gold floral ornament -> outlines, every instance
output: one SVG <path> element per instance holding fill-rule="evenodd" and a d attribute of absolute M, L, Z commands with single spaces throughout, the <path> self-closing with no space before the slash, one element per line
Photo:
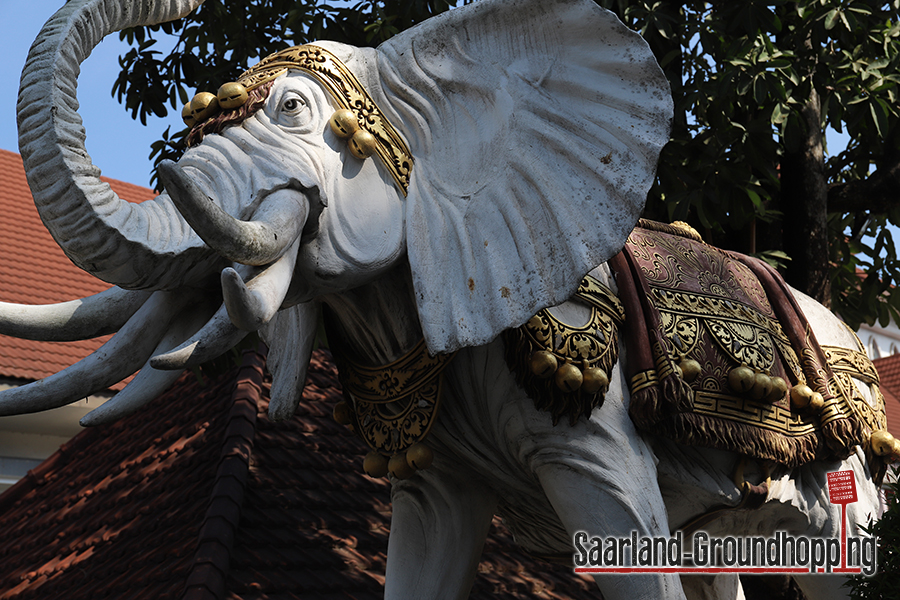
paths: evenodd
<path fill-rule="evenodd" d="M 242 74 L 237 81 L 223 84 L 216 95 L 202 91 L 182 110 L 182 117 L 190 128 L 223 110 L 239 109 L 246 101 L 249 92 L 274 79 L 291 69 L 299 70 L 312 76 L 325 87 L 340 107 L 329 121 L 332 130 L 337 136 L 347 140 L 351 154 L 362 160 L 376 154 L 403 194 L 407 195 L 413 162 L 410 151 L 401 137 L 352 72 L 333 53 L 314 45 L 303 45 L 286 49 L 269 56 Z"/>
<path fill-rule="evenodd" d="M 339 402 L 335 409 L 335 418 L 339 423 L 350 426 L 372 449 L 363 462 L 364 471 L 373 477 L 381 477 L 389 473 L 401 479 L 408 478 L 418 470 L 427 468 L 432 463 L 433 453 L 423 441 L 433 425 L 439 408 L 444 370 L 455 354 L 430 355 L 423 339 L 415 348 L 393 363 L 377 367 L 367 367 L 344 360 L 339 365 L 340 378 L 349 402 Z"/>

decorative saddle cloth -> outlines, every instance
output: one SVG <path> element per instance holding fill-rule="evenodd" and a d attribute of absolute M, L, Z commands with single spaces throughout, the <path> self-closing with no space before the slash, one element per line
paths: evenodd
<path fill-rule="evenodd" d="M 549 412 L 555 425 L 565 415 L 571 425 L 602 405 L 618 355 L 620 331 L 629 353 L 624 368 L 631 384 L 630 415 L 637 428 L 684 444 L 715 448 L 792 467 L 812 461 L 846 457 L 857 444 L 864 447 L 873 475 L 880 480 L 887 459 L 900 459 L 900 441 L 887 434 L 883 398 L 878 390 L 878 375 L 860 343 L 857 350 L 820 345 L 781 276 L 762 261 L 708 246 L 689 225 L 668 225 L 642 220 L 627 240 L 624 250 L 609 262 L 618 286 L 619 296 L 588 275 L 568 302 L 581 305 L 582 311 L 563 310 L 568 319 L 580 313 L 577 324 L 566 323 L 555 308 L 541 310 L 522 326 L 503 332 L 507 363 L 538 409 Z M 347 401 L 335 406 L 335 418 L 361 436 L 372 450 L 364 461 L 365 471 L 375 478 L 390 472 L 403 479 L 431 464 L 432 454 L 424 441 L 439 412 L 443 372 L 454 355 L 430 356 L 423 341 L 394 363 L 370 368 L 340 360 L 339 369 Z M 852 380 L 870 386 L 871 400 L 865 399 Z"/>
<path fill-rule="evenodd" d="M 626 371 L 631 384 L 630 417 L 640 429 L 686 444 L 727 450 L 793 467 L 814 460 L 846 457 L 856 444 L 866 445 L 872 432 L 886 429 L 883 398 L 877 390 L 877 376 L 861 345 L 858 351 L 819 346 L 809 325 L 781 277 L 763 261 L 710 247 L 691 228 L 642 221 L 629 237 L 624 250 L 611 261 L 627 319 L 624 336 L 628 353 Z M 850 376 L 872 385 L 875 402 L 871 406 L 855 388 Z"/>

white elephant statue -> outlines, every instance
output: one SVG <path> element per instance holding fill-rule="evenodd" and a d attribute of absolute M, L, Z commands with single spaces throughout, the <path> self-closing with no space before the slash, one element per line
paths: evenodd
<path fill-rule="evenodd" d="M 715 507 L 739 505 L 745 483 L 771 482 L 761 508 L 723 511 L 703 527 L 709 532 L 755 534 L 778 530 L 835 537 L 840 529 L 840 507 L 828 502 L 824 475 L 838 468 L 855 472 L 860 500 L 848 507 L 851 523 L 864 522 L 878 511 L 878 496 L 865 439 L 837 458 L 792 466 L 751 459 L 735 484 L 735 452 L 692 446 L 639 431 L 629 416 L 628 350 L 607 366 L 605 401 L 560 424 L 531 400 L 508 365 L 502 332 L 521 326 L 543 309 L 565 322 L 583 322 L 590 310 L 570 299 L 587 273 L 612 291 L 617 285 L 605 263 L 621 250 L 640 215 L 673 114 L 668 84 L 643 39 L 588 0 L 485 0 L 441 14 L 371 50 L 326 42 L 279 51 L 221 90 L 217 97 L 197 95 L 184 114 L 193 124 L 190 147 L 179 162 L 159 167 L 166 192 L 143 204 L 125 203 L 102 181 L 85 150 L 75 94 L 79 65 L 104 36 L 127 27 L 172 21 L 197 7 L 202 0 L 70 0 L 47 22 L 29 56 L 21 81 L 18 110 L 21 153 L 36 205 L 50 232 L 75 264 L 116 287 L 97 296 L 49 307 L 0 306 L 0 332 L 22 338 L 66 340 L 119 332 L 97 352 L 55 376 L 0 393 L 0 414 L 35 412 L 71 403 L 139 371 L 124 391 L 85 417 L 84 425 L 98 425 L 134 411 L 169 387 L 182 370 L 224 353 L 250 331 L 259 331 L 270 348 L 268 365 L 273 375 L 271 416 L 290 418 L 301 394 L 322 308 L 334 354 L 356 370 L 347 385 L 358 402 L 343 406 L 344 416 L 382 451 L 408 433 L 418 444 L 392 458 L 377 451 L 366 460 L 372 474 L 392 470 L 393 508 L 385 591 L 386 598 L 458 598 L 467 596 L 493 514 L 501 514 L 522 547 L 539 556 L 572 558 L 574 534 L 663 536 Z M 737 577 L 713 580 L 659 574 L 596 577 L 604 598 L 740 597 Z M 408 408 L 418 420 L 402 432 L 389 426 L 391 402 L 364 404 L 364 391 L 404 387 L 414 378 L 403 361 L 437 374 Z M 831 313 L 799 293 L 794 293 L 821 345 L 857 349 L 855 337 Z M 830 576 L 798 577 L 811 598 L 838 598 L 844 593 Z M 870 381 L 861 391 L 874 403 Z"/>

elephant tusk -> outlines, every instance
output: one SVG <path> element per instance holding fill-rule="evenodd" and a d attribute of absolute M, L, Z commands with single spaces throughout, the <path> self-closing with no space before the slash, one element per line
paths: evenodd
<path fill-rule="evenodd" d="M 260 336 L 269 348 L 267 367 L 272 374 L 272 384 L 270 393 L 269 416 L 275 421 L 287 419 L 293 416 L 302 396 L 311 355 L 314 348 L 319 322 L 319 305 L 315 301 L 298 304 L 278 312 L 260 331 Z"/>
<path fill-rule="evenodd" d="M 264 198 L 252 221 L 243 221 L 230 215 L 208 197 L 186 173 L 181 167 L 170 161 L 163 161 L 158 168 L 159 177 L 170 197 L 185 219 L 206 244 L 231 261 L 243 264 L 258 266 L 266 265 L 278 259 L 301 234 L 309 212 L 309 203 L 301 192 L 291 189 L 283 189 L 273 192 Z"/>
<path fill-rule="evenodd" d="M 92 354 L 66 369 L 48 377 L 25 385 L 0 392 L 0 416 L 37 412 L 66 405 L 109 387 L 136 371 L 149 356 L 162 338 L 173 315 L 183 306 L 192 300 L 192 296 L 181 293 L 156 292 L 128 321 L 114 337 Z"/>
<path fill-rule="evenodd" d="M 182 374 L 182 370 L 162 370 L 154 369 L 148 360 L 127 387 L 99 407 L 86 414 L 80 421 L 81 425 L 87 427 L 109 423 L 133 413 L 156 398 L 172 385 Z M 154 354 L 161 354 L 178 346 L 209 319 L 212 306 L 209 310 L 192 310 L 175 320 L 154 351 Z"/>
<path fill-rule="evenodd" d="M 148 291 L 127 291 L 115 286 L 95 295 L 73 301 L 44 305 L 28 305 L 0 302 L 0 333 L 18 338 L 43 341 L 65 341 L 82 340 L 109 334 L 119 330 L 146 301 L 153 293 Z"/>
<path fill-rule="evenodd" d="M 166 371 L 152 369 L 148 363 L 143 367 L 125 389 L 119 392 L 111 399 L 87 414 L 80 420 L 80 424 L 85 427 L 97 426 L 115 421 L 133 413 L 156 398 L 172 385 L 182 374 L 182 370 Z"/>
<path fill-rule="evenodd" d="M 245 283 L 240 274 L 234 269 L 229 267 L 222 271 L 221 280 L 224 302 L 231 320 L 238 328 L 250 331 L 255 331 L 272 319 L 283 303 L 291 282 L 299 248 L 299 237 L 281 258 L 257 273 Z"/>
<path fill-rule="evenodd" d="M 237 328 L 231 321 L 223 303 L 207 323 L 189 339 L 173 350 L 153 357 L 150 361 L 151 368 L 163 370 L 179 370 L 199 365 L 215 358 L 230 349 L 250 332 Z"/>
<path fill-rule="evenodd" d="M 158 24 L 181 18 L 200 5 L 202 0 L 175 0 L 134 2 L 130 0 L 73 0 L 64 4 L 44 25 L 31 48 L 20 81 L 17 111 L 20 150 L 37 209 L 52 236 L 75 264 L 107 282 L 132 289 L 174 289 L 187 279 L 194 280 L 197 272 L 219 259 L 206 249 L 165 195 L 137 204 L 123 200 L 103 181 L 84 146 L 85 134 L 76 93 L 81 64 L 107 34 L 137 26 Z"/>

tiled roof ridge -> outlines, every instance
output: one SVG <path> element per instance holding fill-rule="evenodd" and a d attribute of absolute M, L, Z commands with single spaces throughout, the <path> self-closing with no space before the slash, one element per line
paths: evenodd
<path fill-rule="evenodd" d="M 257 414 L 263 385 L 266 349 L 262 344 L 258 349 L 244 351 L 241 366 L 237 376 L 220 459 L 207 511 L 200 530 L 198 548 L 187 578 L 182 600 L 223 600 L 227 594 L 226 583 L 235 535 L 238 528 L 245 490 L 248 482 L 250 460 L 255 438 Z"/>
<path fill-rule="evenodd" d="M 900 437 L 900 353 L 873 360 L 880 378 L 880 388 L 884 396 L 886 417 L 889 431 L 896 437 Z"/>

